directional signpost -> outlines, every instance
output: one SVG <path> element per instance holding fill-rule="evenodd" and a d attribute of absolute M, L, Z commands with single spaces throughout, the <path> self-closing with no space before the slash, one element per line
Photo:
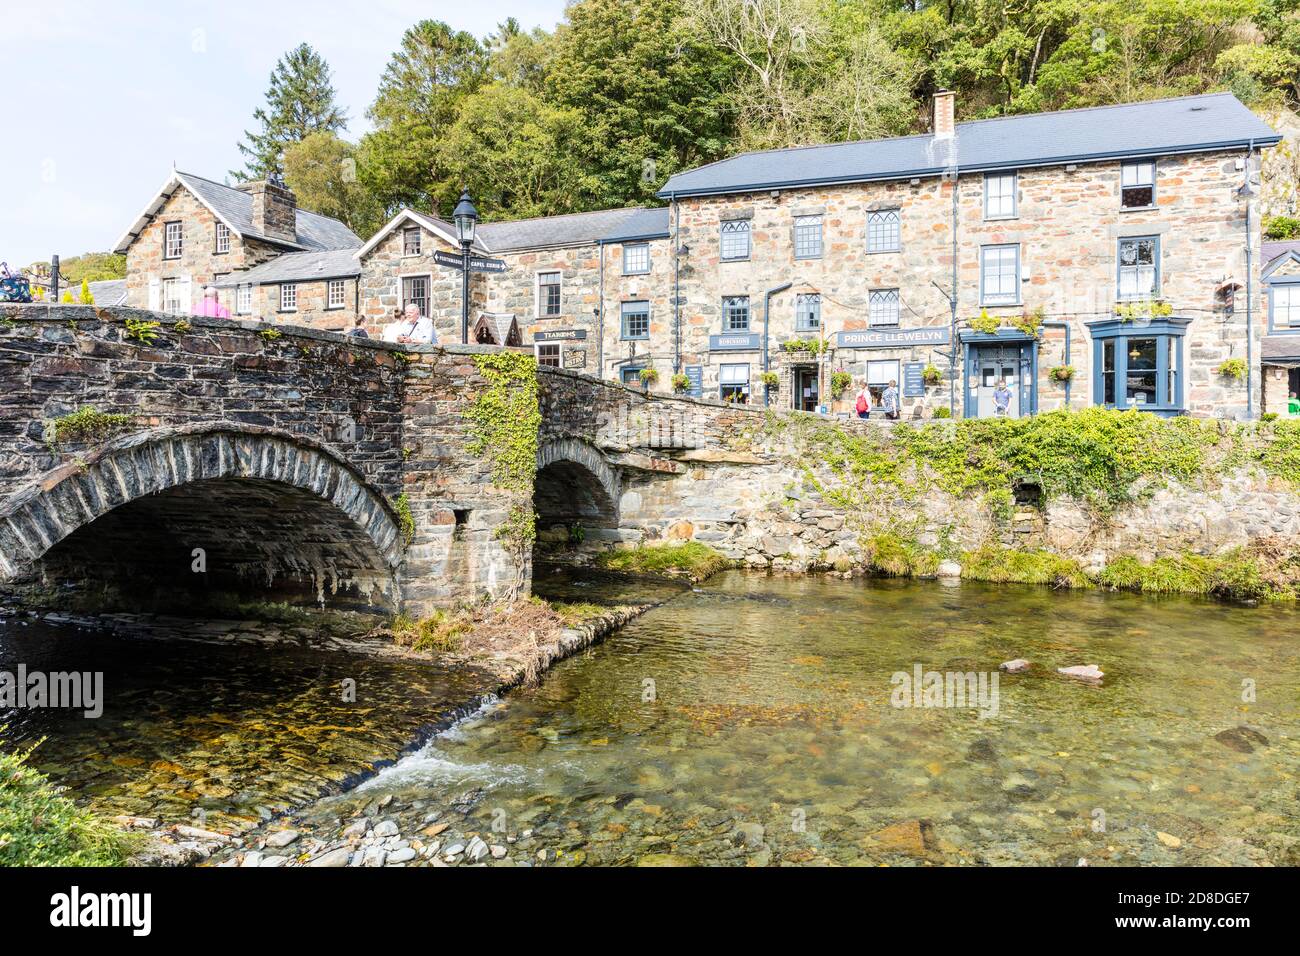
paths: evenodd
<path fill-rule="evenodd" d="M 499 273 L 507 271 L 507 265 L 504 260 L 475 256 L 468 256 L 470 272 Z M 446 252 L 436 251 L 433 255 L 434 261 L 445 267 L 460 270 L 464 269 L 464 261 L 462 256 Z"/>

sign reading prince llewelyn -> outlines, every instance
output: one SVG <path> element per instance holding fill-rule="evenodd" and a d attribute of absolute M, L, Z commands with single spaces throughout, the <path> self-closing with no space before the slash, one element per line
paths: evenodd
<path fill-rule="evenodd" d="M 882 329 L 838 332 L 836 338 L 836 348 L 864 349 L 943 345 L 950 341 L 950 330 L 946 325 L 920 328 L 904 329 Z"/>

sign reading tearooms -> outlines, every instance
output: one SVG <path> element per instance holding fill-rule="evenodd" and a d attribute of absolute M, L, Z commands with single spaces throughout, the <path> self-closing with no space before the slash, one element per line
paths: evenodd
<path fill-rule="evenodd" d="M 714 351 L 745 350 L 757 350 L 761 348 L 761 341 L 758 333 L 722 333 L 724 334 L 711 335 L 709 339 L 709 350 Z"/>
<path fill-rule="evenodd" d="M 557 330 L 545 330 L 534 333 L 534 342 L 545 342 L 569 340 L 586 340 L 588 331 L 584 329 L 559 329 Z"/>
<path fill-rule="evenodd" d="M 947 344 L 950 340 L 950 330 L 948 326 L 929 327 L 906 329 L 873 329 L 854 331 L 840 331 L 836 337 L 836 348 L 866 349 L 942 345 Z"/>

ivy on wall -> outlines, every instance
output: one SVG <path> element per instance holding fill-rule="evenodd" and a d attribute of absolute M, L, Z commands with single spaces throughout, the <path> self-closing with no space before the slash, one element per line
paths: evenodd
<path fill-rule="evenodd" d="M 535 475 L 541 417 L 536 359 L 519 353 L 501 352 L 475 357 L 475 365 L 487 384 L 463 413 L 470 426 L 470 438 L 466 449 L 472 454 L 487 457 L 491 464 L 493 484 L 517 497 L 505 519 L 498 527 L 496 533 L 515 559 L 516 573 L 515 594 L 522 587 L 525 558 L 535 539 L 535 516 L 531 503 Z"/>

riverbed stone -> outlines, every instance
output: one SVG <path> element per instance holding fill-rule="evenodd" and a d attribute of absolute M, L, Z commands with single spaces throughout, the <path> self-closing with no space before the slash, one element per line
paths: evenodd
<path fill-rule="evenodd" d="M 313 867 L 344 867 L 348 865 L 351 853 L 347 848 L 341 847 L 329 851 L 310 861 L 306 865 Z"/>

